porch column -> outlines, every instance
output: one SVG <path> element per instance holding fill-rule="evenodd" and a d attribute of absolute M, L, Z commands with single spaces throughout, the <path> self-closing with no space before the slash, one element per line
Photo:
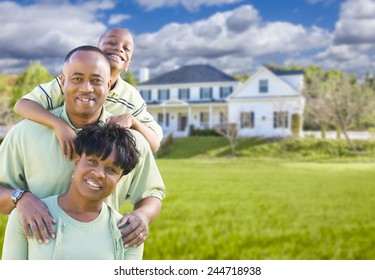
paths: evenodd
<path fill-rule="evenodd" d="M 192 117 L 192 109 L 190 105 L 188 108 L 188 126 L 192 125 L 193 124 Z"/>
<path fill-rule="evenodd" d="M 213 109 L 212 105 L 209 105 L 209 129 L 212 129 L 213 127 Z"/>
<path fill-rule="evenodd" d="M 166 120 L 167 122 L 166 117 L 166 108 L 167 107 L 163 106 L 163 128 L 166 129 Z"/>

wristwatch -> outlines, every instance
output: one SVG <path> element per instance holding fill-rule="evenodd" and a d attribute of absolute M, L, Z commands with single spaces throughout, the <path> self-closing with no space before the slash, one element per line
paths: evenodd
<path fill-rule="evenodd" d="M 11 198 L 14 204 L 16 205 L 17 203 L 21 198 L 25 192 L 28 192 L 26 191 L 21 189 L 17 189 L 14 191 L 13 192 L 11 196 Z"/>

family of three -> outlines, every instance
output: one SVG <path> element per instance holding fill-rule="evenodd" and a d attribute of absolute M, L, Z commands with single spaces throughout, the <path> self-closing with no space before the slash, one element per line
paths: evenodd
<path fill-rule="evenodd" d="M 144 101 L 136 90 L 120 78 L 120 73 L 129 67 L 134 45 L 131 34 L 125 29 L 111 29 L 99 38 L 98 47 L 82 46 L 73 50 L 66 56 L 62 76 L 49 83 L 40 85 L 18 102 L 15 110 L 27 118 L 13 127 L 0 146 L 0 214 L 10 214 L 5 234 L 3 249 L 3 259 L 141 259 L 143 254 L 143 244 L 148 234 L 148 225 L 159 215 L 165 193 L 165 187 L 152 153 L 158 148 L 162 134 L 160 127 L 147 111 Z M 118 211 L 126 200 L 135 206 L 132 211 L 122 216 Z"/>

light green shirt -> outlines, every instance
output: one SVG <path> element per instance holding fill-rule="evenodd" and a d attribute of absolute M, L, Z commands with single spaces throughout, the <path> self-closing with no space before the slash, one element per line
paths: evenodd
<path fill-rule="evenodd" d="M 80 222 L 72 218 L 59 207 L 57 200 L 58 195 L 42 199 L 48 207 L 52 215 L 56 218 L 57 222 L 54 226 L 56 234 L 56 239 L 50 239 L 50 244 L 39 244 L 35 238 L 33 237 L 28 240 L 23 232 L 22 222 L 16 208 L 10 214 L 5 233 L 2 257 L 3 260 L 75 260 L 141 260 L 143 253 L 143 244 L 138 247 L 131 247 L 124 249 L 122 244 L 121 233 L 117 227 L 117 223 L 122 216 L 104 203 L 102 209 L 97 218 L 90 222 Z"/>
<path fill-rule="evenodd" d="M 163 137 L 163 132 L 161 127 L 154 119 L 152 115 L 147 111 L 147 107 L 145 101 L 135 87 L 134 87 L 120 78 L 119 78 L 116 83 L 114 88 L 109 92 L 105 103 L 105 107 L 107 111 L 114 115 L 130 114 L 136 118 L 142 123 L 155 131 L 161 141 Z M 59 78 L 56 78 L 48 83 L 41 84 L 34 88 L 34 90 L 22 97 L 36 102 L 48 110 L 51 110 L 64 104 L 64 98 L 60 80 Z"/>
<path fill-rule="evenodd" d="M 5 184 L 14 189 L 19 188 L 29 190 L 40 199 L 66 192 L 70 185 L 71 177 L 73 173 L 73 162 L 63 157 L 60 146 L 53 129 L 35 122 L 28 120 L 23 120 L 14 126 L 6 136 L 0 147 L 0 183 Z M 165 187 L 148 142 L 139 132 L 132 130 L 140 156 L 139 162 L 131 172 L 121 178 L 114 192 L 106 201 L 107 204 L 118 211 L 122 203 L 126 200 L 134 204 L 147 197 L 151 196 L 156 197 L 162 200 L 165 195 Z M 77 131 L 70 122 L 64 105 L 50 112 L 65 120 L 71 127 Z M 103 109 L 100 120 L 104 121 L 111 115 Z"/>

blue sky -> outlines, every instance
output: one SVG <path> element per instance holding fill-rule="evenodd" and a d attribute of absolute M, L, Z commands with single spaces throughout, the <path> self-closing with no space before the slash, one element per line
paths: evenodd
<path fill-rule="evenodd" d="M 187 64 L 207 63 L 229 74 L 240 73 L 252 73 L 264 63 L 271 63 L 281 65 L 317 65 L 327 70 L 335 68 L 354 74 L 360 77 L 369 71 L 374 71 L 375 47 L 375 0 L 207 0 L 95 0 L 91 1 L 75 0 L 30 0 L 0 1 L 0 25 L 3 29 L 0 33 L 0 73 L 20 73 L 31 60 L 39 60 L 52 73 L 56 74 L 61 71 L 63 58 L 68 51 L 77 46 L 84 44 L 95 44 L 99 36 L 108 28 L 117 27 L 127 28 L 133 33 L 135 41 L 135 51 L 130 69 L 136 75 L 141 67 L 149 67 L 151 76 L 155 76 Z"/>

